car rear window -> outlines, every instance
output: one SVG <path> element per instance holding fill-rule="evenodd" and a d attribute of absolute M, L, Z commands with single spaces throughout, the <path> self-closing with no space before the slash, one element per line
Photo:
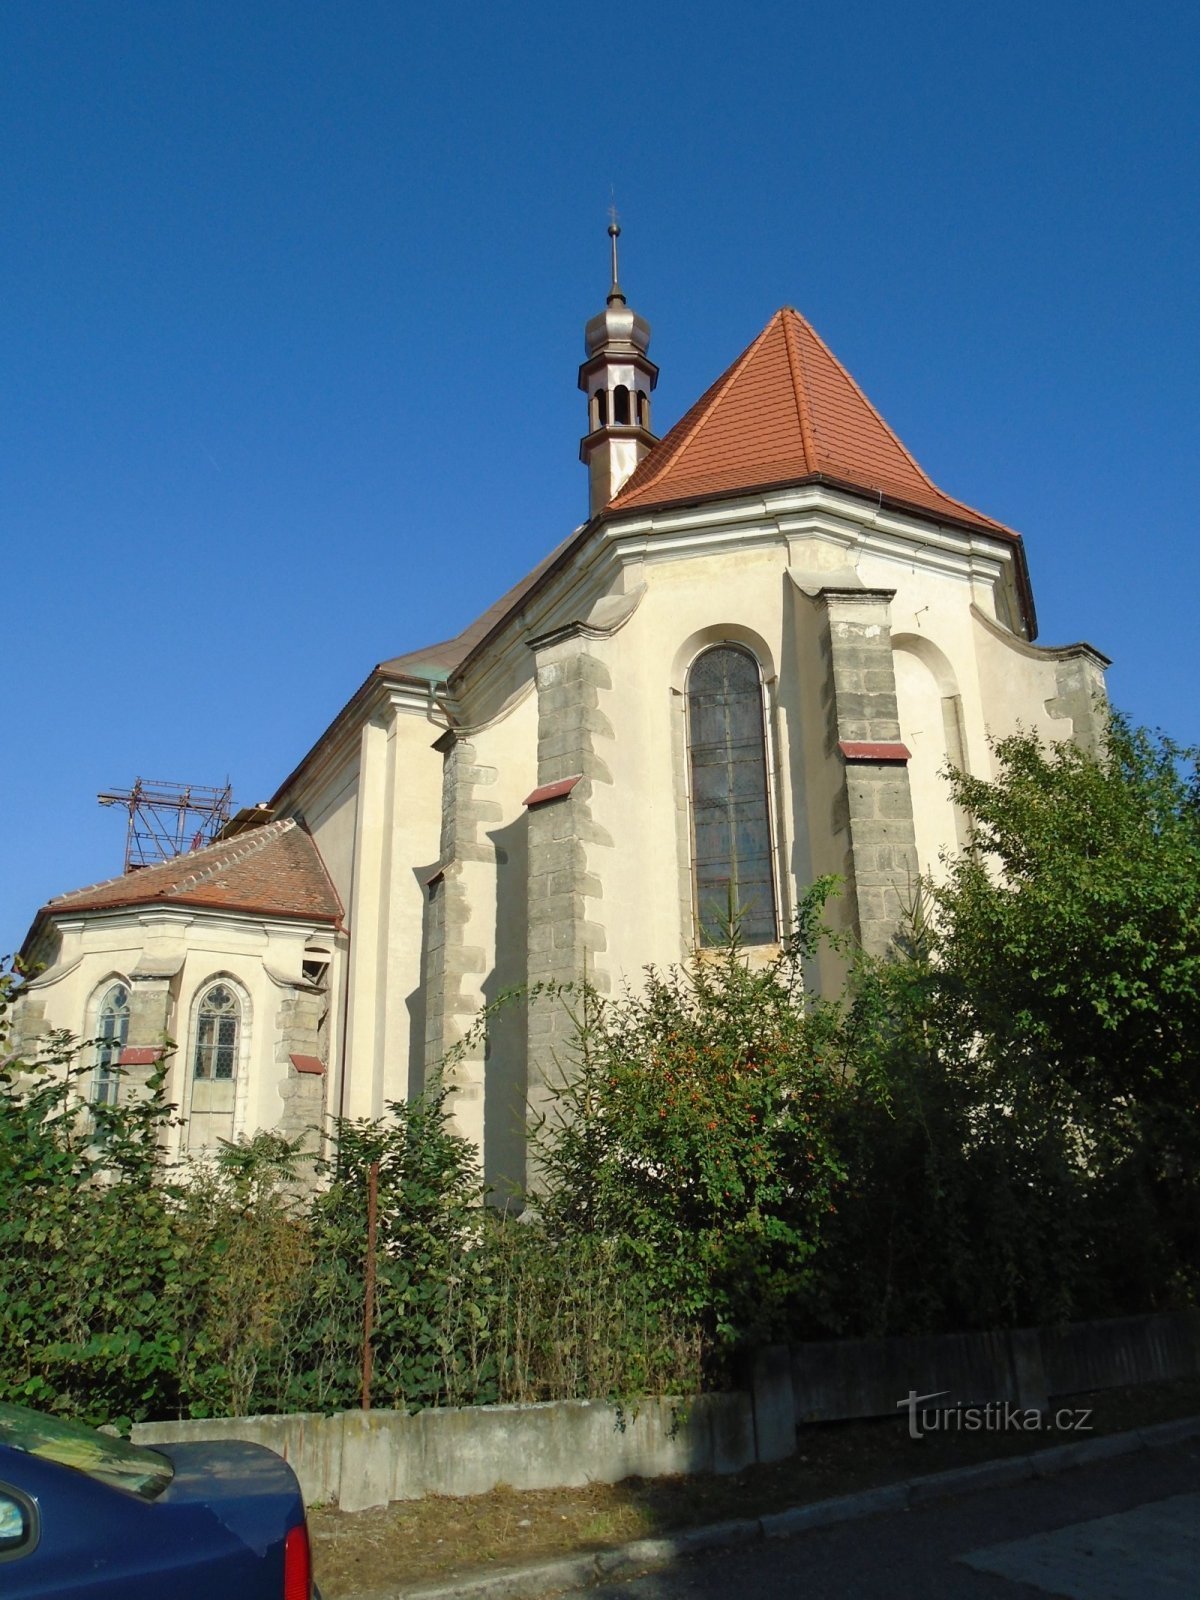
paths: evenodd
<path fill-rule="evenodd" d="M 93 1478 L 146 1499 L 155 1499 L 168 1486 L 174 1473 L 170 1461 L 160 1453 L 77 1423 L 35 1412 L 27 1408 L 0 1402 L 0 1443 L 81 1471 Z"/>

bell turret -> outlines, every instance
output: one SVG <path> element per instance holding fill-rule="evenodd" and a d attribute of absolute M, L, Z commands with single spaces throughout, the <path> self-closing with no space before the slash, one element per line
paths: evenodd
<path fill-rule="evenodd" d="M 650 395 L 657 383 L 658 369 L 647 357 L 651 331 L 647 321 L 628 307 L 618 278 L 617 240 L 621 231 L 614 215 L 608 229 L 611 242 L 612 280 L 605 309 L 588 321 L 585 331 L 586 357 L 579 370 L 579 386 L 587 396 L 589 430 L 581 441 L 580 457 L 589 468 L 589 516 L 595 516 L 618 493 L 657 439 L 650 429 Z"/>

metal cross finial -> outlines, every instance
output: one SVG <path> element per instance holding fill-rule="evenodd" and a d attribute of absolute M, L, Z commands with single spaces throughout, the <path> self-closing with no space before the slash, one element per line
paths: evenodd
<path fill-rule="evenodd" d="M 608 298 L 609 303 L 616 301 L 624 302 L 624 296 L 619 284 L 617 240 L 621 231 L 616 207 L 614 202 L 609 208 L 610 223 L 607 230 L 611 241 L 612 267 L 612 282 Z"/>

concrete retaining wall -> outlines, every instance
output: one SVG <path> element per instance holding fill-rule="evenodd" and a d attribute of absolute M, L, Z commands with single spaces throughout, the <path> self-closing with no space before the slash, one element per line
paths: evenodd
<path fill-rule="evenodd" d="M 519 1489 L 544 1489 L 697 1472 L 733 1473 L 753 1463 L 783 1459 L 795 1452 L 797 1423 L 893 1415 L 911 1389 L 921 1394 L 948 1393 L 944 1404 L 1003 1402 L 1044 1410 L 1049 1397 L 1200 1374 L 1200 1313 L 1177 1313 L 1071 1325 L 1058 1331 L 1018 1330 L 914 1338 L 817 1342 L 758 1351 L 747 1367 L 747 1391 L 679 1399 L 647 1399 L 631 1414 L 597 1401 L 429 1410 L 414 1415 L 384 1410 L 135 1424 L 133 1438 L 147 1444 L 234 1438 L 254 1440 L 273 1448 L 293 1465 L 309 1504 L 337 1502 L 348 1511 L 434 1494 L 466 1497 L 504 1484 Z"/>
<path fill-rule="evenodd" d="M 942 1404 L 1004 1402 L 1044 1409 L 1048 1398 L 1200 1374 L 1200 1312 L 1181 1312 L 1071 1324 L 1060 1330 L 1027 1329 L 906 1338 L 810 1342 L 792 1347 L 792 1382 L 797 1423 L 892 1415 L 911 1389 L 921 1394 L 948 1393 Z"/>
<path fill-rule="evenodd" d="M 1063 1330 L 1044 1332 L 1040 1338 L 1048 1392 L 1063 1395 L 1200 1374 L 1200 1312 L 1183 1312 L 1067 1325 Z"/>
<path fill-rule="evenodd" d="M 484 1493 L 502 1483 L 520 1489 L 538 1489 L 705 1471 L 733 1473 L 756 1460 L 754 1412 L 748 1393 L 702 1395 L 686 1402 L 664 1399 L 644 1401 L 634 1415 L 601 1402 L 569 1401 L 529 1405 L 429 1410 L 413 1415 L 383 1409 L 324 1417 L 317 1414 L 145 1423 L 134 1426 L 133 1439 L 146 1444 L 234 1438 L 254 1440 L 275 1449 L 293 1465 L 309 1504 L 336 1502 L 349 1511 L 432 1494 L 459 1496 Z"/>

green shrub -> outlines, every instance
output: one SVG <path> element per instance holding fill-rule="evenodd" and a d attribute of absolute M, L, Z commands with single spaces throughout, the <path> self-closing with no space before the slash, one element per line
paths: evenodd
<path fill-rule="evenodd" d="M 644 989 L 609 1000 L 584 987 L 575 995 L 576 1047 L 564 1067 L 557 1102 L 538 1129 L 539 1203 L 555 1236 L 602 1239 L 619 1252 L 651 1312 L 701 1329 L 715 1355 L 782 1332 L 797 1296 L 810 1285 L 814 1255 L 832 1209 L 843 1166 L 829 1138 L 829 1105 L 841 1089 L 840 1011 L 821 1002 L 805 987 L 805 970 L 830 882 L 815 887 L 805 903 L 798 935 L 767 965 L 756 968 L 739 945 L 734 928 L 726 949 L 703 952 L 688 968 L 646 972 Z"/>
<path fill-rule="evenodd" d="M 765 966 L 731 943 L 614 998 L 582 986 L 561 994 L 576 1024 L 557 1097 L 534 1136 L 535 1194 L 520 1221 L 487 1207 L 475 1150 L 451 1129 L 442 1081 L 377 1121 L 335 1123 L 332 1160 L 316 1195 L 299 1198 L 296 1148 L 272 1135 L 225 1146 L 212 1162 L 172 1171 L 161 1154 L 175 1113 L 164 1097 L 165 1061 L 145 1092 L 87 1111 L 78 1093 L 85 1051 L 66 1035 L 44 1035 L 33 1062 L 3 1058 L 15 977 L 0 971 L 0 1396 L 99 1421 L 354 1407 L 361 1396 L 369 1170 L 379 1163 L 372 1400 L 407 1407 L 689 1391 L 727 1377 L 735 1350 L 777 1337 L 920 1332 L 1060 1321 L 1196 1302 L 1200 1273 L 1200 801 L 1195 755 L 1115 720 L 1099 756 L 1020 735 L 997 744 L 995 780 L 952 774 L 955 797 L 973 820 L 972 843 L 915 905 L 907 933 L 886 962 L 856 956 L 844 996 L 822 1001 L 804 983 L 830 881 L 805 898 L 796 936 Z"/>
<path fill-rule="evenodd" d="M 56 1033 L 45 1037 L 36 1061 L 0 1065 L 0 1397 L 72 1413 L 91 1420 L 137 1419 L 177 1408 L 185 1381 L 184 1351 L 197 1286 L 204 1272 L 172 1224 L 177 1192 L 161 1170 L 157 1142 L 170 1113 L 161 1098 L 161 1070 L 148 1099 L 125 1106 L 81 1109 L 72 1040 Z"/>
<path fill-rule="evenodd" d="M 849 1023 L 860 1073 L 834 1135 L 851 1177 L 825 1252 L 817 1320 L 840 1332 L 893 1332 L 1045 1322 L 1143 1311 L 1196 1299 L 1200 1276 L 1200 797 L 1195 753 L 1113 717 L 1099 754 L 1018 734 L 996 744 L 994 780 L 951 774 L 954 796 L 972 818 L 972 841 L 939 884 L 926 885 L 930 916 L 916 921 L 904 948 L 888 963 L 859 962 Z"/>

